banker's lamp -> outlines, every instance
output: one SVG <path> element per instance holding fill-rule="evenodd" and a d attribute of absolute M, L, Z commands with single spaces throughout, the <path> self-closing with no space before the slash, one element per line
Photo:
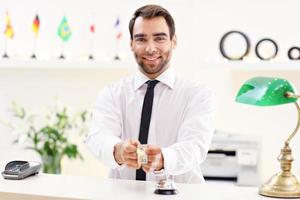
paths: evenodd
<path fill-rule="evenodd" d="M 287 80 L 279 78 L 263 77 L 256 77 L 250 79 L 243 84 L 238 93 L 236 97 L 236 101 L 240 103 L 248 104 L 258 106 L 269 106 L 285 104 L 289 103 L 293 103 L 296 107 L 298 114 L 298 119 L 296 127 L 286 140 L 278 158 L 281 167 L 281 171 L 273 176 L 264 184 L 259 188 L 259 194 L 266 196 L 272 197 L 287 198 L 296 198 L 300 197 L 300 183 L 297 177 L 291 172 L 292 164 L 293 159 L 291 149 L 289 146 L 290 140 L 294 137 L 298 130 L 300 125 L 300 109 L 297 100 L 300 96 L 295 94 L 295 91 L 293 87 Z"/>

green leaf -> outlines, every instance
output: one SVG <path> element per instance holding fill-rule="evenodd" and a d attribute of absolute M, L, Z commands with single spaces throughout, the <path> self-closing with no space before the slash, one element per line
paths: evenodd
<path fill-rule="evenodd" d="M 24 108 L 20 106 L 16 102 L 12 102 L 13 111 L 14 115 L 25 123 L 31 128 L 25 133 L 31 142 L 31 146 L 29 146 L 25 149 L 30 149 L 35 151 L 43 157 L 44 156 L 55 157 L 65 155 L 69 157 L 67 158 L 74 159 L 79 158 L 83 161 L 83 158 L 75 144 L 70 144 L 68 136 L 69 131 L 76 130 L 77 133 L 82 133 L 85 127 L 82 122 L 87 121 L 90 113 L 86 111 L 78 112 L 73 116 L 69 116 L 67 112 L 67 107 L 63 107 L 63 109 L 56 109 L 59 111 L 47 114 L 49 120 L 45 120 L 46 124 L 41 128 L 37 129 L 34 125 L 36 120 L 44 116 L 32 115 L 27 116 Z M 54 123 L 46 123 L 50 120 L 54 117 L 55 121 Z M 19 127 L 10 126 L 14 129 Z"/>
<path fill-rule="evenodd" d="M 83 111 L 85 112 L 82 112 L 80 116 L 82 121 L 85 122 L 86 120 L 87 111 Z"/>
<path fill-rule="evenodd" d="M 70 144 L 66 146 L 63 152 L 70 158 L 74 158 L 75 159 L 78 155 L 79 157 L 79 151 L 78 153 L 77 145 L 73 144 Z"/>
<path fill-rule="evenodd" d="M 52 127 L 48 126 L 44 127 L 41 131 L 43 133 L 47 136 L 47 138 L 51 139 L 55 141 L 60 139 L 60 135 L 61 135 L 59 131 L 56 129 Z"/>
<path fill-rule="evenodd" d="M 24 119 L 26 115 L 25 109 L 21 106 L 20 106 L 14 101 L 12 101 L 12 106 L 15 116 L 19 118 Z"/>
<path fill-rule="evenodd" d="M 56 115 L 58 119 L 58 121 L 57 126 L 61 129 L 67 128 L 66 127 L 68 124 L 68 116 L 66 114 L 66 110 L 67 110 L 65 107 L 62 113 L 57 113 Z"/>

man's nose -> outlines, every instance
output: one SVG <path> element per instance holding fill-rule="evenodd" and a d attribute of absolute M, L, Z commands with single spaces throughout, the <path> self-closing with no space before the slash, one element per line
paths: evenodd
<path fill-rule="evenodd" d="M 148 42 L 145 50 L 147 53 L 152 54 L 156 53 L 157 51 L 156 45 L 152 42 Z"/>

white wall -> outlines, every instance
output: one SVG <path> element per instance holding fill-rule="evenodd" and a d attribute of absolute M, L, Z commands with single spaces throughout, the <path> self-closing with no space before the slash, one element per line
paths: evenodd
<path fill-rule="evenodd" d="M 89 46 L 90 38 L 88 26 L 93 22 L 96 24 L 95 52 L 98 59 L 107 59 L 112 57 L 115 48 L 114 41 L 115 36 L 113 27 L 116 17 L 120 15 L 123 38 L 121 42 L 122 55 L 128 59 L 132 59 L 129 46 L 128 22 L 134 10 L 138 7 L 147 3 L 157 3 L 166 7 L 173 14 L 176 21 L 177 33 L 179 40 L 179 46 L 176 52 L 180 55 L 174 59 L 181 65 L 201 64 L 204 60 L 209 63 L 218 61 L 221 57 L 218 48 L 220 37 L 226 32 L 233 29 L 241 30 L 249 36 L 252 44 L 251 57 L 254 57 L 254 46 L 258 40 L 264 37 L 272 37 L 279 45 L 279 54 L 280 58 L 286 57 L 287 50 L 291 45 L 300 45 L 300 31 L 294 22 L 299 16 L 300 3 L 296 0 L 281 1 L 277 0 L 228 0 L 224 1 L 210 0 L 169 0 L 161 1 L 133 0 L 129 1 L 113 0 L 108 2 L 99 0 L 64 0 L 60 1 L 56 0 L 51 1 L 29 0 L 25 1 L 15 0 L 2 0 L 0 8 L 0 26 L 3 31 L 5 24 L 5 10 L 9 10 L 15 32 L 15 39 L 8 42 L 8 46 L 11 54 L 20 59 L 31 54 L 33 37 L 31 26 L 36 10 L 39 14 L 41 21 L 40 33 L 37 45 L 38 55 L 44 59 L 55 59 L 60 52 L 61 42 L 55 33 L 64 13 L 67 17 L 73 34 L 65 49 L 70 59 L 76 60 L 81 59 L 89 53 Z M 0 43 L 0 52 L 4 47 L 4 40 L 1 36 Z"/>
<path fill-rule="evenodd" d="M 25 1 L 11 0 L 1 0 L 0 8 L 0 27 L 4 27 L 4 15 L 6 8 L 9 8 L 16 33 L 15 39 L 9 42 L 9 50 L 13 58 L 9 61 L 0 60 L 0 115 L 5 115 L 10 101 L 14 99 L 26 106 L 33 107 L 49 103 L 54 96 L 58 96 L 69 105 L 79 108 L 91 108 L 98 92 L 103 86 L 133 71 L 135 67 L 129 47 L 127 24 L 132 13 L 137 7 L 146 3 L 159 3 L 169 9 L 174 16 L 177 25 L 178 47 L 175 52 L 173 66 L 184 76 L 207 83 L 216 93 L 218 108 L 216 119 L 216 126 L 218 130 L 242 134 L 253 134 L 261 137 L 262 145 L 262 179 L 266 179 L 279 169 L 276 158 L 282 145 L 282 141 L 293 128 L 296 122 L 296 112 L 292 105 L 267 108 L 258 108 L 234 103 L 234 97 L 240 85 L 247 79 L 255 75 L 278 76 L 287 78 L 293 82 L 296 87 L 300 89 L 300 70 L 296 69 L 298 62 L 289 62 L 285 59 L 287 50 L 291 45 L 300 45 L 300 30 L 294 22 L 300 17 L 299 9 L 300 3 L 295 0 L 282 1 L 270 0 L 256 0 L 198 1 L 194 0 L 184 1 L 177 0 L 157 1 L 99 1 L 94 0 L 78 1 L 61 0 L 45 1 L 29 0 Z M 237 29 L 243 31 L 251 38 L 252 46 L 249 62 L 223 62 L 219 52 L 218 45 L 221 35 L 232 29 Z M 107 170 L 88 153 L 82 144 L 81 148 L 86 159 L 84 163 L 64 161 L 64 173 L 71 174 L 79 174 L 103 176 Z M 4 128 L 0 126 L 0 167 L 3 168 L 5 163 L 12 158 L 38 159 L 36 155 L 10 143 L 11 138 Z M 254 44 L 263 37 L 270 37 L 277 41 L 279 48 L 279 58 L 273 62 L 255 60 L 254 51 Z M 60 62 L 54 61 L 60 51 L 60 42 L 56 35 L 56 29 L 65 11 L 73 31 L 73 36 L 65 48 L 70 60 Z M 34 62 L 25 61 L 23 57 L 31 54 L 31 24 L 35 10 L 39 11 L 41 19 L 41 31 L 38 46 L 38 55 L 47 61 L 42 62 Z M 108 61 L 113 57 L 114 51 L 112 28 L 117 14 L 121 15 L 124 38 L 121 43 L 122 55 L 125 61 L 123 67 L 112 68 L 113 64 L 119 66 L 124 62 L 116 63 Z M 88 52 L 89 34 L 83 30 L 89 26 L 90 15 L 94 15 L 97 30 L 95 46 L 97 62 L 80 62 L 80 68 L 74 67 Z M 300 140 L 296 137 L 292 144 L 296 161 L 293 169 L 300 174 L 300 156 L 295 146 Z M 23 65 L 38 67 L 39 63 L 43 66 L 47 65 L 46 69 L 39 69 L 35 67 L 22 68 Z M 0 51 L 2 51 L 4 41 L 0 38 Z M 70 69 L 60 69 L 61 62 Z M 231 65 L 238 66 L 238 69 L 231 70 Z M 283 69 L 292 65 L 294 69 Z M 94 66 L 99 64 L 99 69 Z"/>

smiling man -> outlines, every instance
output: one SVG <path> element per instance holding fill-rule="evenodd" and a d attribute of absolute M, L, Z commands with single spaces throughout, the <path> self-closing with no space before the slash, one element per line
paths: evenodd
<path fill-rule="evenodd" d="M 204 180 L 199 166 L 206 157 L 213 133 L 213 113 L 212 92 L 206 87 L 200 84 L 180 78 L 170 66 L 172 52 L 176 47 L 177 43 L 174 20 L 167 10 L 157 5 L 146 5 L 136 10 L 129 24 L 129 28 L 131 39 L 131 48 L 139 67 L 136 75 L 127 77 L 104 88 L 99 95 L 93 113 L 93 120 L 90 133 L 87 139 L 87 145 L 96 157 L 111 168 L 110 177 L 115 178 L 141 180 L 156 180 L 153 171 L 164 170 L 166 174 L 173 175 L 175 182 L 200 183 Z M 147 144 L 146 154 L 148 162 L 142 165 L 138 162 L 137 148 L 142 144 Z"/>
<path fill-rule="evenodd" d="M 151 79 L 155 79 L 157 77 L 166 70 L 167 70 L 170 64 L 170 59 L 172 55 L 172 50 L 175 49 L 177 41 L 176 40 L 176 36 L 173 34 L 171 37 L 168 25 L 164 17 L 160 16 L 153 18 L 144 18 L 140 16 L 136 18 L 134 25 L 133 20 L 130 24 L 131 32 L 132 36 L 131 41 L 131 47 L 137 62 L 140 68 L 140 71 Z"/>

